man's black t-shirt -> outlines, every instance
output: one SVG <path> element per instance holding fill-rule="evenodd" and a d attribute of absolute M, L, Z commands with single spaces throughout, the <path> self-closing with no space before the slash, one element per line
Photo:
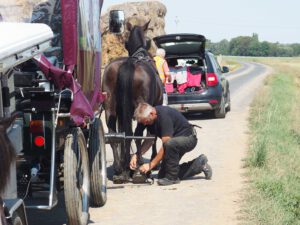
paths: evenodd
<path fill-rule="evenodd" d="M 171 108 L 167 106 L 156 106 L 155 108 L 157 112 L 157 118 L 155 122 L 154 123 L 152 128 L 155 129 L 155 134 L 159 137 L 168 136 L 173 137 L 184 136 L 188 136 L 192 134 L 192 130 L 191 126 L 188 121 L 180 112 L 175 109 Z"/>

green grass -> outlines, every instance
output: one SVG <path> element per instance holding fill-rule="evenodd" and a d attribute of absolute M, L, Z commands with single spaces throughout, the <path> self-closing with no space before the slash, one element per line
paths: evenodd
<path fill-rule="evenodd" d="M 275 72 L 266 79 L 264 87 L 261 89 L 252 105 L 249 119 L 251 136 L 249 147 L 249 152 L 245 165 L 249 167 L 248 173 L 250 184 L 245 195 L 246 202 L 243 208 L 243 223 L 246 224 L 295 225 L 300 224 L 300 66 L 300 58 L 280 59 L 261 58 L 254 61 L 267 64 L 273 67 Z"/>

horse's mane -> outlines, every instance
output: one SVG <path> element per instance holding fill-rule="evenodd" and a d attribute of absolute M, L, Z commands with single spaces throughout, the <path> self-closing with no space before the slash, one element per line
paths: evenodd
<path fill-rule="evenodd" d="M 134 53 L 136 51 L 140 48 L 145 48 L 146 43 L 145 42 L 144 34 L 141 28 L 142 27 L 134 26 L 131 31 L 130 34 L 128 41 L 126 43 L 126 48 L 129 54 L 129 56 L 132 56 Z"/>

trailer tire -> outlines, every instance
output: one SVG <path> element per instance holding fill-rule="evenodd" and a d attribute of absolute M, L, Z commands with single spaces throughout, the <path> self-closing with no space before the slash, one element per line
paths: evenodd
<path fill-rule="evenodd" d="M 66 138 L 65 146 L 64 151 L 64 190 L 66 210 L 68 219 L 68 225 L 84 225 L 88 224 L 89 214 L 89 207 L 90 185 L 90 179 L 88 159 L 88 155 L 86 145 L 85 138 L 80 128 L 73 128 Z"/>
<path fill-rule="evenodd" d="M 12 216 L 12 223 L 10 224 L 15 225 L 24 225 L 26 224 L 22 218 L 17 211 L 15 211 Z"/>
<path fill-rule="evenodd" d="M 24 215 L 24 214 L 21 210 L 21 208 L 19 208 L 19 209 L 13 212 L 11 219 L 11 223 L 7 223 L 9 224 L 16 225 L 27 225 L 26 218 Z"/>
<path fill-rule="evenodd" d="M 107 198 L 107 178 L 106 159 L 105 140 L 103 127 L 102 122 L 99 118 L 96 118 L 94 122 L 90 127 L 89 138 L 89 157 L 91 184 L 91 205 L 95 207 L 100 207 L 105 205 Z"/>

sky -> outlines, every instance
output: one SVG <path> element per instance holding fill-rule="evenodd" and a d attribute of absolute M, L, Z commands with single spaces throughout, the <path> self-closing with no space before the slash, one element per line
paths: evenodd
<path fill-rule="evenodd" d="M 218 42 L 224 39 L 230 40 L 232 38 L 239 36 L 252 36 L 253 33 L 257 33 L 260 41 L 276 42 L 283 43 L 300 43 L 300 0 L 204 0 L 160 0 L 167 8 L 167 13 L 165 19 L 166 26 L 165 30 L 167 34 L 174 33 L 194 33 L 201 34 L 213 42 Z M 138 0 L 104 0 L 102 13 L 111 5 L 128 2 L 135 2 Z"/>

